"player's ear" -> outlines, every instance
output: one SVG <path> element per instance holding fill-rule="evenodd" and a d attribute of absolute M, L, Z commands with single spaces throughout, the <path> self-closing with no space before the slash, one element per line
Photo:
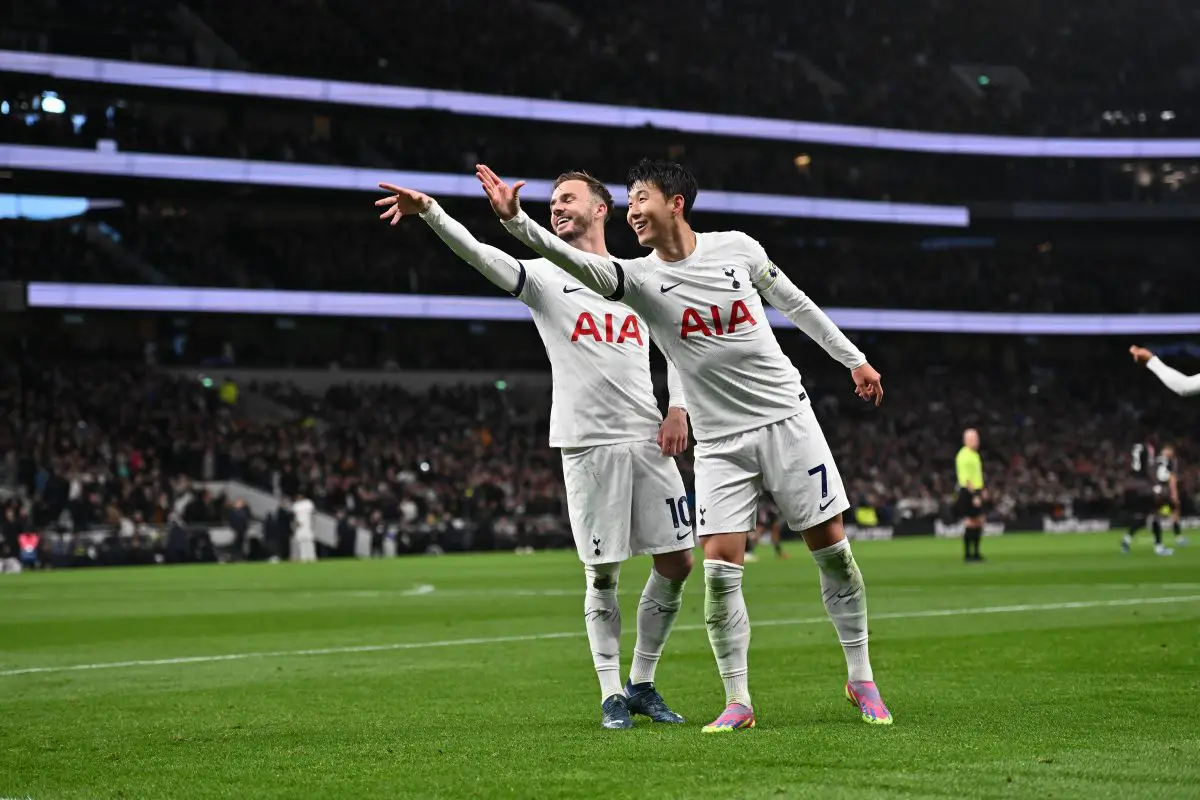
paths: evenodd
<path fill-rule="evenodd" d="M 676 194 L 671 197 L 671 206 L 672 214 L 682 217 L 684 216 L 685 200 L 682 195 Z"/>

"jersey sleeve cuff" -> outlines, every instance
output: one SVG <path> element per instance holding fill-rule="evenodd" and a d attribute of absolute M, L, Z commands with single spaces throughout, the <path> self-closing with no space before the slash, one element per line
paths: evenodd
<path fill-rule="evenodd" d="M 522 227 L 529 218 L 523 208 L 519 208 L 517 214 L 509 220 L 501 220 L 502 225 L 507 229 L 513 229 Z"/>
<path fill-rule="evenodd" d="M 442 211 L 440 204 L 436 200 L 432 200 L 430 207 L 418 215 L 423 220 L 427 222 L 438 217 Z"/>

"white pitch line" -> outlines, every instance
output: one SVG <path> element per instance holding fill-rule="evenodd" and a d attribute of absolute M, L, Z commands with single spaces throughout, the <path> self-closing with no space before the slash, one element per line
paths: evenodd
<path fill-rule="evenodd" d="M 153 666 L 161 666 L 259 659 L 383 652 L 539 641 L 583 637 L 585 631 L 572 631 L 475 638 L 279 651 L 270 651 L 101 663 L 19 668 L 0 671 L 0 677 Z M 898 620 L 1031 612 L 1186 603 L 1200 601 L 1200 595 L 1063 602 L 1043 604 L 1027 604 L 871 614 L 870 620 Z M 820 624 L 829 622 L 827 616 L 779 620 L 755 620 L 752 625 L 766 627 Z M 677 625 L 674 630 L 696 631 L 706 629 L 702 624 Z"/>

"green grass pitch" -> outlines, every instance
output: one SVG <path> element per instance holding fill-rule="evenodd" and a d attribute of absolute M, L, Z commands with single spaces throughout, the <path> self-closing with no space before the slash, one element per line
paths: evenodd
<path fill-rule="evenodd" d="M 699 728 L 720 712 L 724 696 L 702 625 L 703 580 L 696 573 L 658 675 L 659 688 L 689 724 L 665 728 L 641 719 L 633 731 L 601 731 L 598 691 L 582 626 L 582 572 L 570 553 L 496 554 L 314 564 L 247 564 L 30 573 L 0 579 L 0 798 L 590 798 L 804 797 L 833 798 L 1200 798 L 1200 544 L 1158 559 L 1144 536 L 1130 556 L 1119 553 L 1117 534 L 988 538 L 985 565 L 963 565 L 960 542 L 921 538 L 854 545 L 867 581 L 875 675 L 897 720 L 891 729 L 864 725 L 843 697 L 844 661 L 820 602 L 815 567 L 799 545 L 781 562 L 764 546 L 745 579 L 753 629 L 750 678 L 760 726 L 751 731 L 706 737 Z M 649 563 L 639 558 L 622 574 L 624 668 L 631 657 L 637 600 Z"/>

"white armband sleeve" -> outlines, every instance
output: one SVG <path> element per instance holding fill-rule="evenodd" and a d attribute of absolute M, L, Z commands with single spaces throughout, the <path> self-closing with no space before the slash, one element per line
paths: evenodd
<path fill-rule="evenodd" d="M 756 273 L 752 273 L 752 281 L 763 298 L 818 344 L 834 359 L 850 370 L 867 363 L 866 357 L 822 310 L 775 265 L 768 258 Z"/>
<path fill-rule="evenodd" d="M 545 258 L 580 281 L 586 287 L 608 299 L 618 301 L 623 298 L 625 290 L 625 278 L 623 269 L 618 262 L 609 257 L 588 253 L 570 245 L 536 222 L 522 210 L 512 219 L 501 223 L 516 238 Z"/>
<path fill-rule="evenodd" d="M 664 357 L 666 357 L 667 367 L 668 405 L 674 408 L 679 408 L 686 411 L 687 407 L 682 381 L 677 369 L 671 360 L 664 352 Z"/>
<path fill-rule="evenodd" d="M 1181 396 L 1192 396 L 1200 393 L 1200 375 L 1185 376 L 1177 370 L 1167 365 L 1156 356 L 1147 363 L 1147 368 L 1156 375 L 1165 386 L 1175 393 Z"/>
<path fill-rule="evenodd" d="M 523 286 L 524 267 L 516 258 L 494 247 L 480 242 L 459 222 L 452 217 L 435 201 L 431 207 L 420 216 L 457 256 L 477 270 L 500 289 L 518 296 Z"/>

